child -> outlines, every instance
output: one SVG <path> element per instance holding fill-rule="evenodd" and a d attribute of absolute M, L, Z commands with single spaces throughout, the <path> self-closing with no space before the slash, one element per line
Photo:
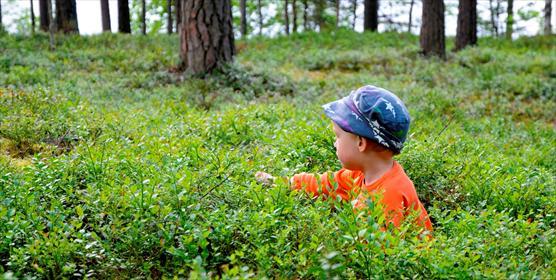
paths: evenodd
<path fill-rule="evenodd" d="M 388 222 L 398 227 L 403 219 L 414 210 L 419 212 L 417 223 L 430 231 L 432 227 L 429 217 L 418 197 L 414 186 L 400 165 L 392 157 L 400 153 L 408 133 L 410 122 L 409 113 L 400 99 L 392 93 L 384 89 L 372 86 L 365 86 L 353 92 L 348 96 L 323 106 L 325 114 L 332 120 L 336 139 L 334 144 L 337 156 L 341 163 L 343 168 L 329 177 L 328 173 L 323 174 L 317 179 L 313 174 L 303 173 L 294 175 L 291 179 L 292 188 L 305 191 L 316 196 L 323 195 L 335 199 L 338 195 L 343 200 L 352 202 L 355 208 L 364 208 L 368 194 L 381 194 L 381 202 Z M 273 177 L 263 172 L 258 172 L 256 178 L 264 180 Z"/>

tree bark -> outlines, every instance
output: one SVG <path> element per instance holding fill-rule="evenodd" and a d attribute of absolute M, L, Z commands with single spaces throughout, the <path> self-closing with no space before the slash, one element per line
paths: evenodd
<path fill-rule="evenodd" d="M 325 0 L 315 0 L 315 18 L 317 23 L 319 27 L 319 32 L 321 32 L 324 30 L 325 26 L 324 18 L 325 4 Z"/>
<path fill-rule="evenodd" d="M 408 26 L 408 31 L 406 32 L 411 33 L 412 25 L 412 17 L 413 9 L 415 2 L 415 0 L 411 0 L 410 5 L 409 15 Z"/>
<path fill-rule="evenodd" d="M 340 23 L 340 0 L 335 0 L 335 4 L 336 18 L 336 28 L 339 27 Z"/>
<path fill-rule="evenodd" d="M 141 33 L 144 35 L 146 35 L 146 0 L 141 0 Z"/>
<path fill-rule="evenodd" d="M 286 35 L 288 35 L 290 34 L 289 23 L 289 14 L 288 10 L 289 2 L 290 1 L 286 0 L 284 2 L 284 15 L 285 31 Z"/>
<path fill-rule="evenodd" d="M 56 0 L 56 16 L 57 30 L 67 34 L 72 33 L 79 33 L 77 17 L 76 6 L 76 0 Z"/>
<path fill-rule="evenodd" d="M 297 9 L 297 2 L 298 1 L 294 0 L 292 2 L 292 18 L 293 16 L 292 22 L 293 24 L 292 29 L 293 33 L 296 33 L 298 28 Z"/>
<path fill-rule="evenodd" d="M 257 3 L 259 26 L 259 36 L 263 35 L 262 34 L 263 26 L 263 22 L 262 7 L 261 0 L 258 0 Z"/>
<path fill-rule="evenodd" d="M 247 14 L 246 7 L 246 0 L 240 0 L 240 11 L 241 15 L 240 22 L 240 28 L 242 37 L 246 37 L 247 35 L 247 19 L 246 12 Z"/>
<path fill-rule="evenodd" d="M 352 25 L 352 29 L 355 30 L 355 28 L 357 17 L 357 8 L 358 2 L 357 0 L 353 0 L 352 3 L 352 14 L 353 18 Z"/>
<path fill-rule="evenodd" d="M 173 27 L 172 8 L 172 0 L 167 0 L 166 10 L 167 14 L 167 32 L 168 34 L 172 34 L 173 32 Z"/>
<path fill-rule="evenodd" d="M 365 0 L 364 5 L 364 30 L 367 31 L 377 31 L 378 25 L 378 19 L 379 1 L 377 0 Z"/>
<path fill-rule="evenodd" d="M 101 0 L 101 12 L 102 24 L 102 28 L 103 32 L 111 32 L 111 25 L 109 8 L 109 4 L 108 0 Z"/>
<path fill-rule="evenodd" d="M 552 11 L 552 7 L 551 9 L 552 4 L 552 0 L 545 0 L 544 17 L 544 34 L 547 35 L 551 35 L 552 33 L 552 27 L 551 23 L 552 15 L 551 17 Z"/>
<path fill-rule="evenodd" d="M 176 13 L 176 33 L 180 33 L 181 28 L 182 24 L 182 12 L 183 0 L 175 0 L 176 9 L 175 7 Z"/>
<path fill-rule="evenodd" d="M 51 1 L 49 0 L 39 0 L 39 8 L 40 26 L 40 30 L 46 32 L 49 30 L 49 21 L 48 12 L 47 1 Z"/>
<path fill-rule="evenodd" d="M 430 56 L 435 55 L 445 59 L 445 45 L 444 22 L 444 5 L 443 0 L 423 0 L 422 21 L 420 36 L 420 44 L 422 51 L 425 56 Z"/>
<path fill-rule="evenodd" d="M 35 32 L 35 28 L 36 24 L 35 23 L 35 18 L 34 7 L 33 0 L 30 0 L 30 7 L 31 23 L 31 33 L 34 34 Z"/>
<path fill-rule="evenodd" d="M 506 37 L 509 41 L 510 40 L 512 39 L 513 29 L 514 18 L 513 11 L 513 0 L 508 0 L 507 14 L 506 25 Z"/>
<path fill-rule="evenodd" d="M 498 37 L 498 24 L 496 18 L 495 10 L 492 4 L 492 1 L 494 0 L 489 0 L 489 7 L 490 11 L 491 25 L 494 37 Z"/>
<path fill-rule="evenodd" d="M 54 33 L 56 28 L 55 26 L 55 22 L 52 16 L 52 4 L 51 0 L 47 0 L 46 2 L 47 10 L 47 16 L 46 14 L 49 24 L 48 30 L 49 32 L 49 44 L 50 50 L 54 50 L 55 48 L 55 42 Z"/>
<path fill-rule="evenodd" d="M 118 29 L 120 33 L 131 33 L 130 18 L 130 12 L 129 7 L 128 0 L 118 0 Z"/>
<path fill-rule="evenodd" d="M 462 49 L 469 45 L 476 45 L 477 41 L 477 0 L 459 0 L 459 7 L 456 38 L 455 50 L 457 51 Z"/>
<path fill-rule="evenodd" d="M 225 63 L 233 61 L 233 57 L 235 53 L 234 36 L 232 22 L 231 4 L 229 0 L 187 0 L 182 8 L 183 23 L 180 35 L 180 47 L 181 69 L 188 73 L 198 75 L 203 75 L 221 67 Z"/>
<path fill-rule="evenodd" d="M 1 0 L 0 3 L 0 32 L 1 34 L 4 30 L 2 18 L 2 11 Z"/>
<path fill-rule="evenodd" d="M 303 25 L 304 31 L 307 31 L 308 29 L 308 4 L 307 0 L 303 0 Z"/>

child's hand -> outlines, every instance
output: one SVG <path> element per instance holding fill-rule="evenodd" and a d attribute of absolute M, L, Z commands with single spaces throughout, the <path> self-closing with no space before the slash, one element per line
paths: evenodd
<path fill-rule="evenodd" d="M 258 182 L 268 186 L 272 185 L 275 179 L 275 177 L 270 174 L 267 173 L 262 171 L 258 171 L 257 173 L 256 171 L 255 177 Z"/>

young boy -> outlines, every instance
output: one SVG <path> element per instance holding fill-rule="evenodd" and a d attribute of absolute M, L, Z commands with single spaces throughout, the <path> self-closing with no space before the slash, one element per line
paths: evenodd
<path fill-rule="evenodd" d="M 414 186 L 400 165 L 392 157 L 400 153 L 408 133 L 410 122 L 409 113 L 400 99 L 392 93 L 384 89 L 372 86 L 365 86 L 353 92 L 348 96 L 323 106 L 325 114 L 332 120 L 336 139 L 334 144 L 337 156 L 341 163 L 343 168 L 330 176 L 326 173 L 317 178 L 313 174 L 303 173 L 294 175 L 291 179 L 292 188 L 305 191 L 316 196 L 323 195 L 335 199 L 338 195 L 343 200 L 352 202 L 355 208 L 361 208 L 365 206 L 365 201 L 370 198 L 369 194 L 380 194 L 382 204 L 388 222 L 398 227 L 403 219 L 414 210 L 419 212 L 417 224 L 430 231 L 432 227 L 429 217 L 418 197 Z M 257 173 L 257 178 L 262 179 L 271 175 L 265 173 Z"/>

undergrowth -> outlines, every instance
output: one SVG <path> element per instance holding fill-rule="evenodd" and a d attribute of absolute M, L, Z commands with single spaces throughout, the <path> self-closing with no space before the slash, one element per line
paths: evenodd
<path fill-rule="evenodd" d="M 555 192 L 556 140 L 556 54 L 554 37 L 522 38 L 512 42 L 481 38 L 479 46 L 448 55 L 447 61 L 421 58 L 416 37 L 405 34 L 361 34 L 342 31 L 327 34 L 307 33 L 284 38 L 243 40 L 235 63 L 211 78 L 185 78 L 173 70 L 178 63 L 178 37 L 169 36 L 128 36 L 108 34 L 86 37 L 57 37 L 56 51 L 48 51 L 48 37 L 41 33 L 34 37 L 0 36 L 0 248 L 0 276 L 47 278 L 160 278 L 164 276 L 242 278 L 538 278 L 556 278 L 556 196 Z M 433 240 L 421 240 L 412 224 L 381 232 L 383 218 L 377 205 L 362 213 L 353 212 L 351 205 L 311 199 L 280 182 L 271 188 L 254 181 L 255 172 L 261 170 L 280 176 L 339 169 L 329 122 L 323 115 L 319 106 L 368 83 L 392 90 L 404 100 L 412 117 L 410 136 L 398 160 L 413 181 L 434 223 Z"/>

